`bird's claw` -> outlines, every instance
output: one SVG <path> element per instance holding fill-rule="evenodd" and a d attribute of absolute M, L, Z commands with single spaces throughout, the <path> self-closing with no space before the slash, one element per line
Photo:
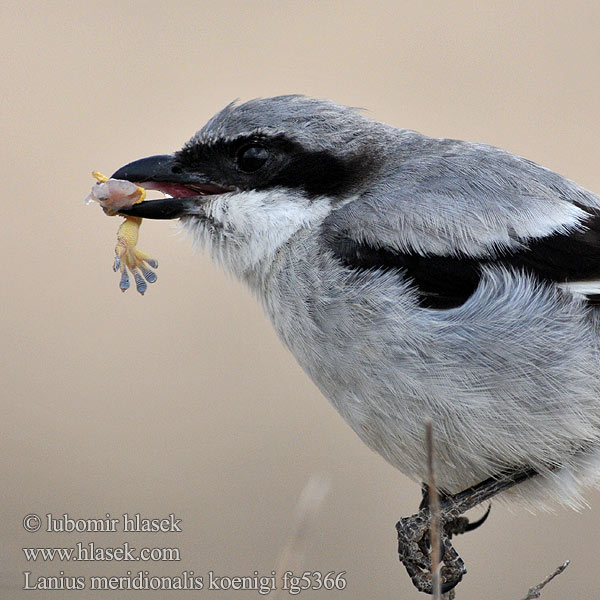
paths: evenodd
<path fill-rule="evenodd" d="M 466 517 L 459 516 L 447 522 L 445 526 L 445 530 L 449 537 L 473 531 L 485 523 L 491 511 L 491 503 L 490 503 L 485 513 L 477 520 L 472 522 Z"/>

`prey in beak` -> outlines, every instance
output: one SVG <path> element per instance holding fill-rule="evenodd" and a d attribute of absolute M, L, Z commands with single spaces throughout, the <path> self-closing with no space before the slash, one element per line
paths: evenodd
<path fill-rule="evenodd" d="M 235 189 L 214 184 L 202 174 L 185 169 L 178 163 L 173 154 L 151 156 L 134 161 L 118 169 L 110 178 L 129 181 L 147 190 L 157 190 L 170 197 L 154 200 L 148 200 L 130 207 L 119 210 L 119 214 L 134 217 L 156 219 L 173 219 L 198 212 L 198 208 L 203 202 L 205 196 L 226 193 Z"/>
<path fill-rule="evenodd" d="M 144 295 L 148 283 L 154 283 L 157 278 L 153 269 L 157 268 L 159 262 L 137 248 L 140 227 L 143 218 L 158 219 L 173 219 L 193 215 L 202 217 L 207 197 L 225 193 L 236 189 L 215 184 L 200 171 L 187 168 L 178 163 L 175 155 L 157 155 L 138 160 L 121 167 L 109 178 L 98 172 L 92 173 L 98 182 L 86 200 L 98 201 L 108 216 L 120 215 L 126 218 L 118 230 L 113 269 L 121 274 L 120 289 L 125 292 L 130 286 L 130 274 L 132 275 L 139 293 Z M 147 190 L 157 190 L 170 197 L 154 200 L 146 200 Z"/>

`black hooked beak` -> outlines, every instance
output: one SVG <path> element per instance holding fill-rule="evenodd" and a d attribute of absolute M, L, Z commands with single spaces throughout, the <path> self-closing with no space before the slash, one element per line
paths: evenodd
<path fill-rule="evenodd" d="M 159 219 L 174 219 L 197 211 L 203 196 L 228 192 L 233 189 L 215 185 L 200 173 L 190 171 L 185 169 L 178 164 L 173 154 L 152 156 L 129 163 L 116 171 L 110 178 L 130 181 L 148 190 L 158 190 L 173 197 L 154 200 L 149 200 L 134 205 L 129 208 L 119 210 L 119 214 L 144 218 Z"/>

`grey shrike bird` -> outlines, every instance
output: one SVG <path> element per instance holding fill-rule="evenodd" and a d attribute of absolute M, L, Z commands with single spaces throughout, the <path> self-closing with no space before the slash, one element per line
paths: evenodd
<path fill-rule="evenodd" d="M 430 418 L 435 428 L 438 486 L 447 500 L 474 497 L 479 501 L 496 493 L 538 506 L 550 503 L 581 504 L 581 488 L 598 483 L 600 472 L 600 196 L 528 160 L 484 144 L 429 137 L 372 120 L 355 110 L 326 101 L 293 95 L 231 104 L 216 115 L 178 152 L 137 160 L 112 175 L 174 196 L 138 204 L 121 213 L 146 218 L 179 219 L 220 265 L 246 283 L 262 304 L 279 337 L 324 394 L 363 441 L 410 478 L 424 482 L 427 473 L 423 423 Z M 416 584 L 429 563 L 419 555 L 409 572 Z M 457 531 L 446 528 L 444 561 L 452 562 L 449 536 Z M 445 590 L 456 584 L 462 574 L 448 573 Z"/>

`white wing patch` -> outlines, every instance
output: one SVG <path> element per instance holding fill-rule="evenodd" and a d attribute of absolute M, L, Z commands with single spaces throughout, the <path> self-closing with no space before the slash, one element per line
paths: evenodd
<path fill-rule="evenodd" d="M 558 284 L 559 288 L 572 293 L 577 296 L 600 295 L 600 280 L 589 280 L 587 281 L 579 281 L 565 282 Z"/>

